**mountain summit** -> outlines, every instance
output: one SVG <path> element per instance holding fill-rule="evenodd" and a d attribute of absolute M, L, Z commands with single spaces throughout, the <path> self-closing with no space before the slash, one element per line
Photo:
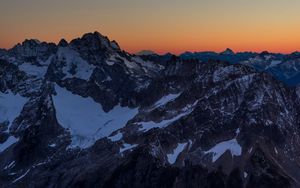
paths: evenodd
<path fill-rule="evenodd" d="M 232 52 L 234 51 L 229 48 L 227 48 L 227 49 L 219 54 L 224 55 L 233 55 L 236 53 Z"/>

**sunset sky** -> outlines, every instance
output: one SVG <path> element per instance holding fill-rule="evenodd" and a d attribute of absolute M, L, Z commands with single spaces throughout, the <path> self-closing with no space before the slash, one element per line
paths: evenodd
<path fill-rule="evenodd" d="M 0 23 L 1 27 L 0 38 L 0 48 L 10 48 L 15 44 L 22 41 L 26 38 L 36 38 L 42 41 L 57 42 L 62 38 L 69 40 L 81 36 L 83 33 L 97 31 L 118 42 L 123 49 L 133 53 L 145 49 L 153 50 L 159 53 L 171 52 L 177 54 L 186 51 L 221 51 L 228 47 L 236 51 L 267 51 L 289 53 L 300 49 L 300 0 L 0 0 Z"/>

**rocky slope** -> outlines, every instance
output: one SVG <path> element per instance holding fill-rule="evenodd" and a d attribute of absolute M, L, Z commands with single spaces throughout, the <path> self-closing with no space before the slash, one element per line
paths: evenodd
<path fill-rule="evenodd" d="M 58 45 L 32 40 L 27 40 L 9 50 L 0 51 L 0 187 L 300 187 L 300 147 L 299 128 L 300 90 L 296 87 L 288 87 L 268 73 L 259 71 L 249 66 L 246 60 L 239 64 L 214 60 L 169 56 L 161 61 L 159 57 L 141 57 L 129 54 L 121 50 L 117 43 L 97 32 L 86 34 L 69 42 L 62 40 Z M 232 51 L 228 50 L 221 55 L 235 55 Z"/>

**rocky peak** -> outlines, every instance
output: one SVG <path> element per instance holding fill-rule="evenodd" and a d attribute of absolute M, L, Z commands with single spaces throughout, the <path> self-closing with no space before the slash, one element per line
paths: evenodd
<path fill-rule="evenodd" d="M 56 52 L 57 48 L 57 46 L 53 43 L 40 42 L 39 40 L 35 39 L 26 39 L 22 44 L 18 44 L 8 51 L 13 56 L 17 57 L 18 59 L 22 58 L 26 58 L 35 57 L 40 58 L 44 60 L 48 58 L 50 54 L 52 54 Z"/>
<path fill-rule="evenodd" d="M 61 39 L 58 44 L 59 47 L 64 47 L 68 46 L 68 42 L 64 39 Z"/>
<path fill-rule="evenodd" d="M 270 55 L 271 54 L 267 51 L 263 51 L 259 54 L 262 56 Z"/>
<path fill-rule="evenodd" d="M 229 48 L 227 48 L 227 49 L 219 54 L 224 55 L 234 55 L 235 54 L 234 51 Z"/>
<path fill-rule="evenodd" d="M 76 48 L 80 49 L 84 49 L 84 48 L 95 51 L 117 51 L 115 50 L 119 51 L 120 49 L 118 44 L 114 41 L 110 41 L 109 38 L 103 35 L 96 31 L 97 32 L 92 33 L 88 33 L 84 34 L 81 38 L 77 39 L 71 41 L 70 44 Z"/>
<path fill-rule="evenodd" d="M 119 44 L 114 40 L 110 42 L 111 47 L 116 50 L 121 50 Z"/>

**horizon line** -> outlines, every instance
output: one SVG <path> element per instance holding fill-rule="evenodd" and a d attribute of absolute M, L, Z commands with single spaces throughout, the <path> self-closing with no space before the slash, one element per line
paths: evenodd
<path fill-rule="evenodd" d="M 291 50 L 287 51 L 281 50 L 276 51 L 268 50 L 238 50 L 228 47 L 223 50 L 211 50 L 209 49 L 205 50 L 201 49 L 197 50 L 180 50 L 179 52 L 175 52 L 171 50 L 152 50 L 148 48 L 146 48 L 138 50 L 132 50 L 124 48 L 123 48 L 119 45 L 121 50 L 131 54 L 138 54 L 139 52 L 146 51 L 150 51 L 155 53 L 153 54 L 162 55 L 170 54 L 175 55 L 181 55 L 185 53 L 203 53 L 208 52 L 217 53 L 221 53 L 227 50 L 228 49 L 233 50 L 234 54 L 243 53 L 255 53 L 259 54 L 265 52 L 267 52 L 271 54 L 278 54 L 287 55 L 295 53 L 300 52 L 299 50 Z M 58 45 L 60 40 L 66 40 L 69 44 L 72 40 L 76 39 L 80 39 L 83 35 L 90 33 L 95 33 L 93 32 L 87 32 L 89 33 L 85 33 L 80 37 L 75 37 L 72 39 L 68 40 L 62 37 L 58 42 L 42 40 L 40 40 L 36 38 L 26 38 L 21 42 L 15 43 L 17 44 L 12 45 L 12 47 L 0 47 L 0 49 L 7 50 L 7 51 L 12 49 L 18 45 L 20 45 L 27 40 L 36 40 L 42 43 L 46 42 L 45 43 Z M 115 41 L 119 44 L 117 40 L 111 40 L 108 36 L 109 42 L 110 41 Z M 99 33 L 102 35 L 100 32 L 96 31 L 94 31 Z M 108 37 L 107 36 L 103 35 L 104 37 Z"/>

